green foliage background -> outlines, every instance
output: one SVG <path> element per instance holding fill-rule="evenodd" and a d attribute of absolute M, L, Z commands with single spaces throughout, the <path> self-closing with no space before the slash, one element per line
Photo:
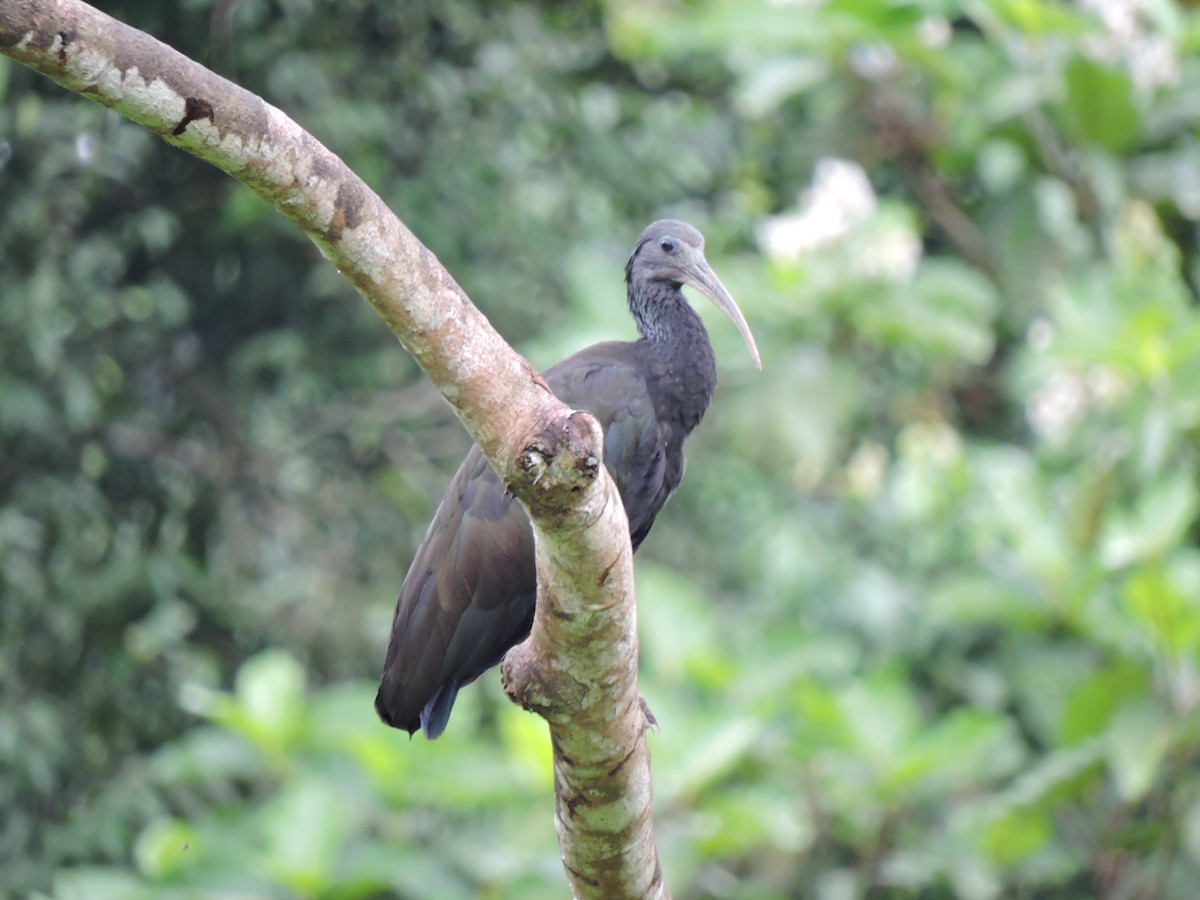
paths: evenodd
<path fill-rule="evenodd" d="M 1200 877 L 1200 553 L 1197 548 L 1200 345 L 1195 237 L 1200 207 L 1200 22 L 1192 7 L 1161 0 L 1061 3 L 1044 0 L 863 0 L 544 3 L 193 0 L 100 5 L 278 104 L 347 160 L 445 262 L 498 327 L 539 366 L 602 337 L 632 337 L 619 276 L 631 240 L 652 217 L 688 218 L 708 235 L 709 256 L 755 327 L 765 366 L 756 376 L 731 327 L 710 316 L 723 382 L 708 420 L 690 443 L 688 478 L 638 557 L 643 690 L 663 729 L 652 736 L 658 829 L 668 881 L 678 897 L 1187 898 Z M 0 60 L 0 823 L 0 889 L 15 897 L 562 897 L 545 729 L 503 699 L 493 676 L 462 694 L 447 737 L 431 745 L 379 726 L 370 705 L 397 587 L 466 437 L 379 321 L 305 241 L 246 190 L 108 112 Z M 878 197 L 833 229 L 817 184 L 836 159 L 859 163 Z"/>

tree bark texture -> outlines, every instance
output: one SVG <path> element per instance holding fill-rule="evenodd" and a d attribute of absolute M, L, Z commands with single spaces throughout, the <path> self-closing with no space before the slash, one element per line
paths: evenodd
<path fill-rule="evenodd" d="M 508 694 L 549 721 L 554 752 L 557 824 L 566 872 L 577 897 L 667 897 L 651 829 L 649 757 L 644 738 L 646 719 L 636 688 L 637 650 L 631 554 L 627 523 L 617 491 L 601 462 L 602 438 L 596 421 L 563 405 L 529 364 L 506 344 L 437 260 L 344 163 L 278 109 L 149 36 L 75 0 L 0 0 L 0 51 L 71 90 L 115 110 L 174 145 L 214 165 L 250 187 L 301 229 L 372 305 L 448 401 L 494 467 L 531 514 L 537 547 L 538 605 L 532 636 L 505 659 L 505 681 Z"/>

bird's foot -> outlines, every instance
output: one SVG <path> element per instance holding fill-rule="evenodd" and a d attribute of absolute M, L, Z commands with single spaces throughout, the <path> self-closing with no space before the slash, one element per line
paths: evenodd
<path fill-rule="evenodd" d="M 660 730 L 659 723 L 647 703 L 643 695 L 639 694 L 639 703 L 644 722 L 644 730 L 650 730 L 656 733 Z"/>

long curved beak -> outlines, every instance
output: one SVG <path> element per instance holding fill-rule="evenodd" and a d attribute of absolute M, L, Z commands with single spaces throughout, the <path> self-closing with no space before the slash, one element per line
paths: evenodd
<path fill-rule="evenodd" d="M 735 301 L 713 271 L 701 252 L 697 250 L 691 253 L 681 268 L 684 282 L 704 293 L 736 326 L 751 354 L 756 370 L 762 371 L 761 361 L 754 338 L 746 321 Z"/>

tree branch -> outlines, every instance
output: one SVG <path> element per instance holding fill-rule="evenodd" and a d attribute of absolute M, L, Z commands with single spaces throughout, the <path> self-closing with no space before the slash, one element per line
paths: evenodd
<path fill-rule="evenodd" d="M 536 538 L 539 590 L 537 615 L 531 639 L 511 652 L 506 681 L 510 693 L 549 721 L 555 757 L 556 817 L 566 871 L 578 897 L 667 897 L 651 832 L 649 763 L 636 681 L 637 649 L 631 555 L 626 518 L 615 487 L 601 463 L 602 436 L 594 418 L 562 405 L 532 368 L 505 343 L 437 260 L 342 161 L 278 109 L 154 39 L 76 0 L 5 0 L 0 5 L 0 51 L 70 90 L 118 111 L 170 143 L 214 165 L 250 187 L 301 229 L 372 305 L 449 402 L 492 465 L 529 511 Z"/>
<path fill-rule="evenodd" d="M 612 487 L 606 501 L 623 510 L 619 516 L 605 516 L 589 529 L 535 529 L 538 578 L 538 608 L 530 638 L 507 653 L 502 665 L 503 686 L 510 698 L 544 717 L 550 724 L 554 755 L 557 830 L 567 872 L 577 897 L 667 897 L 653 842 L 649 756 L 644 736 L 648 723 L 637 687 L 637 645 L 631 547 L 621 500 Z M 557 438 L 576 445 L 566 456 L 576 459 L 601 442 L 599 427 L 591 417 L 576 416 Z M 552 582 L 545 575 L 560 572 L 563 577 Z M 603 471 L 598 457 L 589 461 Z M 597 573 L 595 563 L 608 560 Z M 614 884 L 622 886 L 619 894 L 612 893 Z"/>

